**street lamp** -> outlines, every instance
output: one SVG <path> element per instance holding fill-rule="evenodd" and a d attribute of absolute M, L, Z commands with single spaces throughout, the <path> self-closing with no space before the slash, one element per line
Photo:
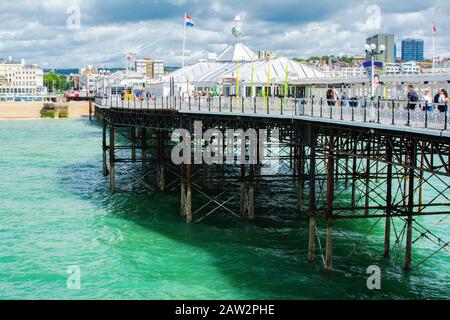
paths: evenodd
<path fill-rule="evenodd" d="M 367 44 L 365 45 L 365 49 L 366 53 L 370 56 L 371 60 L 371 96 L 373 97 L 375 93 L 374 92 L 374 68 L 375 56 L 383 54 L 387 48 L 383 45 L 379 45 L 378 49 L 376 44 L 372 43 L 371 45 Z"/>

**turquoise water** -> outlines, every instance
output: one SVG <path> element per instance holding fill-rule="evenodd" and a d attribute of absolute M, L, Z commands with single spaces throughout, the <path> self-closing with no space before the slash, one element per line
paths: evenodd
<path fill-rule="evenodd" d="M 202 224 L 186 225 L 179 216 L 178 196 L 165 194 L 156 196 L 136 195 L 126 193 L 110 194 L 107 181 L 101 174 L 101 129 L 84 120 L 35 120 L 29 121 L 0 121 L 0 299 L 358 299 L 449 299 L 450 261 L 447 251 L 439 253 L 419 269 L 407 274 L 401 271 L 402 259 L 395 255 L 389 259 L 383 259 L 383 227 L 381 222 L 369 236 L 366 236 L 374 221 L 336 222 L 334 244 L 334 271 L 330 274 L 323 271 L 318 250 L 318 262 L 311 264 L 307 262 L 307 221 L 282 210 L 257 211 L 258 219 L 252 224 L 231 219 L 209 220 Z M 382 269 L 382 291 L 369 291 L 366 286 L 366 268 L 374 263 Z M 68 266 L 78 266 L 81 271 L 81 290 L 67 289 Z M 436 249 L 425 241 L 414 244 L 414 259 L 418 262 Z M 436 233 L 448 238 L 449 234 L 445 222 L 434 229 Z M 318 223 L 319 233 L 324 244 L 324 223 Z M 442 217 L 422 221 L 431 226 Z"/>

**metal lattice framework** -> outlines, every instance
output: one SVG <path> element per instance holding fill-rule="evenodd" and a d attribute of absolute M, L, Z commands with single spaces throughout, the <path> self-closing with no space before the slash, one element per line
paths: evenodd
<path fill-rule="evenodd" d="M 412 255 L 412 245 L 423 238 L 436 245 L 436 252 L 447 251 L 448 243 L 417 221 L 417 217 L 439 215 L 443 217 L 440 223 L 445 223 L 450 211 L 450 137 L 432 130 L 400 130 L 391 127 L 334 121 L 327 119 L 296 118 L 227 112 L 187 112 L 171 107 L 169 99 L 165 105 L 163 98 L 160 109 L 112 108 L 102 105 L 96 105 L 96 119 L 103 124 L 103 172 L 105 176 L 109 174 L 111 190 L 116 192 L 116 172 L 131 177 L 125 187 L 138 185 L 151 192 L 166 191 L 180 191 L 180 212 L 187 222 L 200 222 L 214 214 L 223 213 L 231 217 L 245 217 L 251 220 L 257 218 L 254 206 L 258 205 L 259 190 L 270 187 L 274 182 L 283 182 L 296 197 L 294 209 L 285 203 L 279 205 L 293 214 L 303 213 L 309 220 L 309 260 L 314 261 L 316 257 L 317 222 L 319 218 L 325 221 L 327 230 L 324 265 L 328 271 L 332 268 L 332 247 L 333 224 L 337 221 L 345 219 L 374 219 L 376 225 L 385 221 L 385 257 L 391 254 L 405 242 L 405 269 L 409 270 L 413 264 Z M 201 121 L 204 131 L 211 128 L 219 130 L 226 140 L 226 130 L 231 129 L 279 130 L 280 136 L 278 144 L 279 162 L 284 171 L 268 175 L 263 173 L 263 159 L 260 153 L 256 164 L 246 161 L 242 163 L 238 161 L 238 151 L 234 146 L 231 152 L 235 158 L 234 163 L 208 165 L 202 164 L 185 164 L 177 166 L 170 162 L 171 134 L 175 129 L 182 128 L 192 132 L 195 121 Z M 405 225 L 400 231 L 396 229 L 393 218 Z M 422 265 L 425 261 L 416 262 L 416 266 Z M 211 141 L 205 141 L 204 149 Z M 223 142 L 224 153 L 228 152 Z M 246 142 L 247 153 L 250 142 Z M 276 202 L 276 192 L 272 192 Z M 109 127 L 109 146 L 107 132 Z M 109 150 L 109 169 L 107 161 Z M 270 146 L 267 151 L 270 156 Z"/>

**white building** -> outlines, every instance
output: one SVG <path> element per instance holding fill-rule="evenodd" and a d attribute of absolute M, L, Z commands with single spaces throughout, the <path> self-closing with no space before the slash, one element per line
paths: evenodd
<path fill-rule="evenodd" d="M 27 65 L 25 61 L 17 62 L 13 61 L 11 58 L 7 60 L 0 59 L 0 95 L 5 96 L 27 96 L 42 95 L 47 93 L 47 89 L 44 87 L 43 70 L 34 65 Z"/>
<path fill-rule="evenodd" d="M 258 55 L 239 41 L 234 45 L 228 47 L 215 57 L 214 55 L 209 55 L 207 60 L 202 60 L 195 64 L 187 66 L 165 76 L 160 79 L 147 82 L 146 88 L 152 95 L 161 96 L 175 95 L 176 96 L 192 94 L 213 92 L 225 96 L 257 96 L 263 93 L 273 96 L 283 94 L 284 83 L 306 78 L 313 79 L 324 75 L 314 68 L 284 57 L 259 59 Z M 301 96 L 297 88 L 289 86 L 289 96 Z"/>
<path fill-rule="evenodd" d="M 164 61 L 162 60 L 154 60 L 150 58 L 146 58 L 142 59 L 139 59 L 135 61 L 135 71 L 138 73 L 145 75 L 146 79 L 157 79 L 161 78 L 164 74 Z"/>
<path fill-rule="evenodd" d="M 91 66 L 87 66 L 89 67 L 83 68 L 80 71 L 80 86 L 81 90 L 87 91 L 89 96 L 92 96 L 96 94 L 98 89 L 97 84 L 100 77 L 98 69 L 95 68 Z"/>
<path fill-rule="evenodd" d="M 419 65 L 415 62 L 407 62 L 403 63 L 387 63 L 385 66 L 385 73 L 390 74 L 419 74 L 421 73 L 421 69 Z"/>

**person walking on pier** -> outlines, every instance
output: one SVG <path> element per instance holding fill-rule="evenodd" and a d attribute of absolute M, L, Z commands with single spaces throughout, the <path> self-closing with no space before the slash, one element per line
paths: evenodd
<path fill-rule="evenodd" d="M 431 95 L 431 92 L 429 88 L 426 88 L 422 97 L 422 98 L 425 102 L 425 104 L 423 108 L 423 110 L 427 112 L 431 112 L 433 109 L 433 99 Z"/>
<path fill-rule="evenodd" d="M 407 107 L 409 110 L 415 110 L 417 103 L 418 105 L 419 97 L 416 91 L 414 89 L 412 84 L 408 85 L 408 91 L 407 98 L 408 102 Z"/>

